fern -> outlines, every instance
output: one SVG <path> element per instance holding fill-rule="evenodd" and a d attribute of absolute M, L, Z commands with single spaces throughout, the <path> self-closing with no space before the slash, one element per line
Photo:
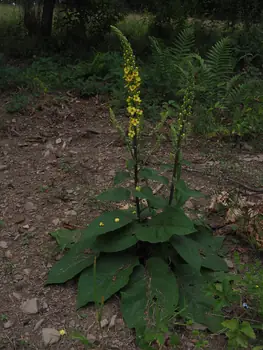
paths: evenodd
<path fill-rule="evenodd" d="M 195 37 L 192 28 L 187 28 L 181 32 L 171 48 L 170 47 L 171 59 L 172 57 L 174 63 L 178 65 L 181 64 L 184 59 L 189 57 L 192 52 L 194 47 Z"/>

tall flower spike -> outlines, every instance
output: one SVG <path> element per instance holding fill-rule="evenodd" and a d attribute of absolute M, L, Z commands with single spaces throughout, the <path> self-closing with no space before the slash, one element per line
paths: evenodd
<path fill-rule="evenodd" d="M 122 45 L 123 50 L 124 64 L 124 73 L 125 87 L 127 91 L 128 95 L 127 100 L 127 111 L 130 117 L 130 119 L 128 131 L 128 135 L 131 140 L 133 140 L 134 136 L 139 134 L 143 112 L 141 108 L 141 103 L 140 92 L 141 80 L 138 67 L 136 66 L 136 62 L 134 54 L 131 46 L 128 40 L 118 28 L 111 26 L 112 30 L 116 33 L 120 40 Z"/>

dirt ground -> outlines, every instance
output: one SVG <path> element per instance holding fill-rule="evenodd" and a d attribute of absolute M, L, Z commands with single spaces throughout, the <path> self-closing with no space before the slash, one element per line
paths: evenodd
<path fill-rule="evenodd" d="M 116 170 L 120 169 L 126 164 L 126 151 L 116 132 L 110 125 L 107 107 L 94 98 L 88 101 L 71 98 L 63 99 L 49 96 L 31 111 L 21 115 L 13 115 L 6 120 L 6 114 L 0 110 L 1 129 L 0 134 L 0 218 L 5 223 L 0 233 L 0 349 L 44 349 L 42 328 L 65 329 L 68 335 L 72 331 L 77 331 L 105 345 L 105 349 L 135 350 L 134 333 L 126 328 L 120 314 L 118 297 L 114 297 L 104 308 L 103 316 L 108 322 L 116 317 L 115 323 L 111 329 L 107 326 L 100 332 L 95 319 L 95 310 L 92 306 L 76 311 L 75 305 L 76 285 L 73 281 L 61 286 L 44 286 L 49 268 L 61 257 L 55 252 L 56 245 L 49 233 L 61 227 L 69 228 L 82 227 L 103 210 L 102 204 L 95 200 L 95 196 L 110 185 Z M 193 168 L 197 171 L 184 171 L 183 177 L 195 188 L 207 194 L 212 194 L 224 188 L 236 188 L 240 186 L 237 181 L 252 187 L 262 186 L 263 166 L 263 154 L 257 153 L 248 145 L 240 149 L 221 143 L 189 140 L 185 152 L 185 158 L 193 162 Z M 52 345 L 50 349 L 73 350 L 85 348 L 65 334 L 58 342 Z M 225 341 L 222 337 L 211 337 L 208 349 L 225 349 Z M 153 159 L 153 163 L 163 162 L 165 158 L 169 159 L 169 148 L 165 143 L 162 149 Z M 196 346 L 187 333 L 181 334 L 183 350 L 192 349 Z M 29 302 L 31 306 L 30 313 L 25 309 Z M 199 201 L 199 205 L 204 207 L 208 203 Z M 249 193 L 259 199 L 261 194 Z"/>

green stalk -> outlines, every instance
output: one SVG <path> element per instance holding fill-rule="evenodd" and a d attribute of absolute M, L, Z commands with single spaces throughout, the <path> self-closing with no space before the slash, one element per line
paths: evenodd
<path fill-rule="evenodd" d="M 139 179 L 138 172 L 139 174 L 138 167 L 138 142 L 137 131 L 135 127 L 135 135 L 133 139 L 133 158 L 135 163 L 134 166 L 134 182 L 135 190 L 138 185 Z M 140 203 L 138 197 L 135 197 L 136 209 L 137 217 L 140 222 L 141 216 Z"/>

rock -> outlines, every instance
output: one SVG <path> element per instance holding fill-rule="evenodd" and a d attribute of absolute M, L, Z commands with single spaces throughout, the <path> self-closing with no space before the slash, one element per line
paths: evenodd
<path fill-rule="evenodd" d="M 30 275 L 31 271 L 31 269 L 29 268 L 27 268 L 23 270 L 24 274 L 28 276 Z"/>
<path fill-rule="evenodd" d="M 117 315 L 113 315 L 110 321 L 109 325 L 109 329 L 113 328 L 115 326 Z"/>
<path fill-rule="evenodd" d="M 37 314 L 38 312 L 38 302 L 37 298 L 33 298 L 24 302 L 21 306 L 21 310 L 26 314 Z"/>
<path fill-rule="evenodd" d="M 122 330 L 125 326 L 123 319 L 119 318 L 120 319 L 117 319 L 115 323 L 116 323 L 116 330 L 118 331 Z"/>
<path fill-rule="evenodd" d="M 242 145 L 242 148 L 247 151 L 253 151 L 253 147 L 247 143 L 245 141 Z"/>
<path fill-rule="evenodd" d="M 21 281 L 23 280 L 23 276 L 20 274 L 16 274 L 15 273 L 14 278 L 16 282 Z"/>
<path fill-rule="evenodd" d="M 194 330 L 204 331 L 207 330 L 207 326 L 197 323 L 193 323 L 192 325 L 186 327 L 189 329 Z"/>
<path fill-rule="evenodd" d="M 45 319 L 44 318 L 40 319 L 35 325 L 34 330 L 35 332 L 43 323 Z"/>
<path fill-rule="evenodd" d="M 6 165 L 4 165 L 0 164 L 0 171 L 3 171 L 8 170 L 9 167 Z"/>
<path fill-rule="evenodd" d="M 17 224 L 19 224 L 25 221 L 25 217 L 22 215 L 18 214 L 14 219 L 14 223 Z"/>
<path fill-rule="evenodd" d="M 52 223 L 54 226 L 58 226 L 60 223 L 60 219 L 58 218 L 56 218 L 52 220 Z"/>
<path fill-rule="evenodd" d="M 29 229 L 29 225 L 27 224 L 22 227 L 25 229 Z"/>
<path fill-rule="evenodd" d="M 14 292 L 12 294 L 14 297 L 15 298 L 18 300 L 21 300 L 22 298 L 21 294 Z"/>
<path fill-rule="evenodd" d="M 53 344 L 57 343 L 60 339 L 60 334 L 56 329 L 52 328 L 43 328 L 42 331 L 42 339 L 45 346 L 46 347 Z"/>
<path fill-rule="evenodd" d="M 25 210 L 28 211 L 33 211 L 37 209 L 35 205 L 31 202 L 27 202 L 25 205 Z"/>
<path fill-rule="evenodd" d="M 107 319 L 103 319 L 100 323 L 101 328 L 102 328 L 106 327 L 109 323 Z"/>
<path fill-rule="evenodd" d="M 74 210 L 69 210 L 65 212 L 65 215 L 70 216 L 77 216 L 77 212 Z"/>
<path fill-rule="evenodd" d="M 69 327 L 72 328 L 74 328 L 76 324 L 77 323 L 73 320 L 72 319 L 69 323 Z"/>
<path fill-rule="evenodd" d="M 62 141 L 61 137 L 60 139 L 59 137 L 57 140 L 56 138 L 56 143 L 57 145 L 61 143 Z"/>
<path fill-rule="evenodd" d="M 230 269 L 233 269 L 234 267 L 234 265 L 232 261 L 226 258 L 224 259 L 227 265 Z"/>
<path fill-rule="evenodd" d="M 96 341 L 96 337 L 92 334 L 87 334 L 86 337 L 91 344 L 94 344 Z"/>
<path fill-rule="evenodd" d="M 10 250 L 8 250 L 5 252 L 5 256 L 7 259 L 11 259 L 13 255 L 12 254 Z"/>
<path fill-rule="evenodd" d="M 5 249 L 9 248 L 8 247 L 8 245 L 6 241 L 0 241 L 0 248 Z"/>
<path fill-rule="evenodd" d="M 7 329 L 11 328 L 14 324 L 14 322 L 9 320 L 10 321 L 5 322 L 4 325 L 4 329 Z"/>
<path fill-rule="evenodd" d="M 43 310 L 47 310 L 49 308 L 47 303 L 44 301 L 42 304 L 42 308 Z"/>

